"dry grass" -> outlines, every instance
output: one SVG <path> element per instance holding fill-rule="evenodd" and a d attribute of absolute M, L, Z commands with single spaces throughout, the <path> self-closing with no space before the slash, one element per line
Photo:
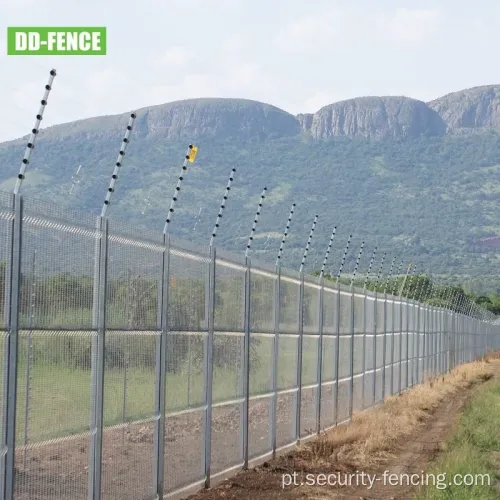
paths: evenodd
<path fill-rule="evenodd" d="M 488 352 L 482 359 L 484 362 L 488 363 L 492 360 L 495 360 L 500 359 L 500 351 L 495 351 L 489 350 Z"/>
<path fill-rule="evenodd" d="M 366 470 L 375 466 L 390 455 L 390 451 L 398 441 L 414 432 L 416 428 L 429 418 L 435 409 L 445 398 L 478 382 L 490 379 L 493 375 L 489 368 L 487 360 L 483 359 L 457 368 L 447 375 L 436 377 L 400 395 L 389 397 L 384 404 L 368 412 L 363 412 L 355 415 L 351 424 L 338 427 L 321 436 L 317 441 L 300 449 L 297 454 L 303 459 L 311 460 L 318 465 L 327 463 L 335 464 L 337 468 L 349 469 L 362 467 Z"/>

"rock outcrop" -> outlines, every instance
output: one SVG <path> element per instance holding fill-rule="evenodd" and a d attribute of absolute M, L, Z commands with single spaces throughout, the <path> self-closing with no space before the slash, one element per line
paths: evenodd
<path fill-rule="evenodd" d="M 438 114 L 427 106 L 424 102 L 405 97 L 362 97 L 335 103 L 324 107 L 312 115 L 298 115 L 303 130 L 307 131 L 316 139 L 322 139 L 332 136 L 363 137 L 376 140 L 391 137 L 399 138 L 424 136 L 439 136 L 445 134 L 446 126 Z"/>
<path fill-rule="evenodd" d="M 482 86 L 451 93 L 428 103 L 429 107 L 438 113 L 446 124 L 449 133 L 460 132 L 460 129 L 474 129 L 488 127 L 495 128 L 500 127 L 500 85 L 489 85 L 487 86 Z"/>

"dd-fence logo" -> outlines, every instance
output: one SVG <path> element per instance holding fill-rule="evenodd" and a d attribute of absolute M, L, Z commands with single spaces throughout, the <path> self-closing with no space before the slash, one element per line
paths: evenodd
<path fill-rule="evenodd" d="M 106 55 L 106 27 L 7 27 L 7 55 Z"/>

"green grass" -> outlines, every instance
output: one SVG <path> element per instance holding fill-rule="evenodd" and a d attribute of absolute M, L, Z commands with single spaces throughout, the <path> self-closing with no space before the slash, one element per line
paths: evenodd
<path fill-rule="evenodd" d="M 28 444 L 88 431 L 91 407 L 91 369 L 66 367 L 61 364 L 46 361 L 43 356 L 37 355 L 31 366 L 28 429 Z M 104 402 L 104 425 L 109 426 L 154 417 L 155 393 L 155 368 L 130 368 L 126 370 L 121 366 L 105 371 Z M 205 399 L 205 385 L 201 362 L 193 360 L 189 377 L 187 363 L 180 373 L 167 373 L 166 398 L 167 412 L 204 405 Z M 252 395 L 271 391 L 272 338 L 261 337 L 262 341 L 257 350 L 258 367 L 250 373 L 250 391 Z M 213 402 L 239 398 L 242 394 L 241 380 L 236 369 L 214 367 L 213 380 Z M 293 387 L 296 383 L 296 343 L 283 341 L 280 345 L 279 357 L 278 388 L 283 389 Z M 27 365 L 25 356 L 21 356 L 18 368 L 16 435 L 17 445 L 24 445 L 27 383 Z M 304 384 L 314 382 L 313 377 L 316 373 L 316 354 L 313 341 L 309 350 L 305 346 L 303 360 L 303 372 Z M 52 336 L 52 347 L 58 349 L 57 336 Z M 148 337 L 148 342 L 154 342 L 154 337 Z"/>
<path fill-rule="evenodd" d="M 445 483 L 448 487 L 441 489 L 433 486 L 431 481 L 429 486 L 416 496 L 416 500 L 443 500 L 452 498 L 456 500 L 492 500 L 500 498 L 500 489 L 499 485 L 500 471 L 500 383 L 492 380 L 479 390 L 468 404 L 460 420 L 458 428 L 453 436 L 447 444 L 444 452 L 431 467 L 428 473 L 433 474 L 438 480 L 445 478 L 438 475 L 446 473 Z M 470 486 L 449 485 L 455 475 L 459 475 L 460 479 L 474 484 Z M 488 479 L 485 475 L 489 475 L 489 487 Z"/>

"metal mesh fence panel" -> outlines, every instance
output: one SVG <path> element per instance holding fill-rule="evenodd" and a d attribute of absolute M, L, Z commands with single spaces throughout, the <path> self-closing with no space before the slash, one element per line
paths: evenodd
<path fill-rule="evenodd" d="M 216 474 L 243 462 L 244 379 L 243 371 L 245 360 L 244 326 L 245 322 L 245 259 L 223 252 L 218 252 L 215 275 L 215 296 L 214 337 L 212 363 L 213 367 L 213 397 L 212 425 L 211 466 L 212 474 Z M 258 339 L 253 339 L 255 344 L 250 346 L 252 352 Z"/>
<path fill-rule="evenodd" d="M 318 372 L 318 368 L 319 340 L 318 336 L 305 335 L 303 336 L 302 359 L 302 385 L 306 386 L 314 384 L 318 382 L 317 376 Z"/>
<path fill-rule="evenodd" d="M 34 334 L 30 332 L 20 332 L 19 343 L 20 359 L 18 377 L 16 437 L 16 489 L 15 498 L 25 500 L 36 498 L 87 498 L 89 454 L 89 422 L 91 395 L 91 373 L 89 364 L 74 364 L 75 356 L 83 360 L 91 349 L 92 334 L 83 332 L 69 332 L 39 331 Z M 57 352 L 58 361 L 54 362 L 54 352 Z"/>
<path fill-rule="evenodd" d="M 363 407 L 363 379 L 362 374 L 354 375 L 353 384 L 353 412 L 361 411 Z"/>
<path fill-rule="evenodd" d="M 363 349 L 364 345 L 363 338 L 363 334 L 354 335 L 353 340 L 353 371 L 354 375 L 362 374 L 363 370 L 363 363 L 364 353 Z"/>
<path fill-rule="evenodd" d="M 250 326 L 251 332 L 271 333 L 274 329 L 274 307 L 275 283 L 277 278 L 269 273 L 262 273 L 252 268 L 251 272 L 250 309 Z"/>
<path fill-rule="evenodd" d="M 406 302 L 401 303 L 401 324 L 402 324 L 400 337 L 401 341 L 401 352 L 400 375 L 400 381 L 399 390 L 404 390 L 407 386 L 407 373 L 408 365 L 408 349 L 409 345 L 408 340 L 409 339 L 408 332 L 408 327 L 407 323 L 408 315 L 408 306 Z"/>
<path fill-rule="evenodd" d="M 417 344 L 418 360 L 417 369 L 418 373 L 417 380 L 420 384 L 424 379 L 424 338 L 425 322 L 424 309 L 422 306 L 418 306 L 417 311 L 417 327 L 418 335 Z"/>
<path fill-rule="evenodd" d="M 272 420 L 272 401 L 270 396 L 250 400 L 249 405 L 249 460 L 263 455 L 272 450 L 271 434 Z"/>
<path fill-rule="evenodd" d="M 409 354 L 410 360 L 409 381 L 409 385 L 412 386 L 416 384 L 417 351 L 416 313 L 417 309 L 414 301 L 409 306 L 409 320 L 408 324 L 409 334 Z"/>
<path fill-rule="evenodd" d="M 153 494 L 153 464 L 150 457 L 154 457 L 155 385 L 155 361 L 157 337 L 156 332 L 113 331 L 106 334 L 106 348 L 104 394 L 104 429 L 102 441 L 103 455 L 102 498 L 115 500 L 129 495 L 133 498 L 144 498 Z"/>
<path fill-rule="evenodd" d="M 206 382 L 208 326 L 209 266 L 209 249 L 171 238 L 170 243 L 168 274 L 168 329 L 166 337 L 166 380 L 165 456 L 164 477 L 165 491 L 170 492 L 204 478 L 204 446 L 206 431 L 206 407 L 207 401 Z"/>
<path fill-rule="evenodd" d="M 339 379 L 343 379 L 351 376 L 351 336 L 345 335 L 339 336 Z"/>
<path fill-rule="evenodd" d="M 338 357 L 339 361 L 338 376 L 338 393 L 337 397 L 338 401 L 336 418 L 338 423 L 345 421 L 349 417 L 350 399 L 351 395 L 350 392 L 352 371 L 351 368 L 351 356 L 353 355 L 351 315 L 352 307 L 352 293 L 345 291 L 340 291 L 339 332 L 339 350 Z"/>
<path fill-rule="evenodd" d="M 402 338 L 401 303 L 399 300 L 394 300 L 392 304 L 393 324 L 393 336 L 392 363 L 391 368 L 392 372 L 391 377 L 391 393 L 394 394 L 399 391 L 401 371 Z"/>
<path fill-rule="evenodd" d="M 354 334 L 364 334 L 364 304 L 365 300 L 363 295 L 356 293 L 354 296 Z"/>
<path fill-rule="evenodd" d="M 319 334 L 319 306 L 320 286 L 304 283 L 303 306 L 303 332 L 306 334 Z"/>
<path fill-rule="evenodd" d="M 279 392 L 277 399 L 277 420 L 276 424 L 277 440 L 277 446 L 281 447 L 294 442 L 298 433 L 296 427 L 296 417 L 298 405 L 298 380 L 299 330 L 298 326 L 299 316 L 299 287 L 300 281 L 294 277 L 282 274 L 280 280 L 279 329 L 279 342 L 277 372 L 277 388 Z"/>
<path fill-rule="evenodd" d="M 102 499 L 112 499 L 127 496 L 140 498 L 154 495 L 153 462 L 145 459 L 154 455 L 155 389 L 155 373 L 159 368 L 156 363 L 159 342 L 158 321 L 160 305 L 161 273 L 164 248 L 160 236 L 134 230 L 123 223 L 109 222 L 109 233 L 107 276 L 105 359 L 104 392 L 104 430 L 102 440 L 103 456 Z"/>
<path fill-rule="evenodd" d="M 170 244 L 168 296 L 168 323 L 170 331 L 181 332 L 196 332 L 207 331 L 208 322 L 209 270 L 209 249 L 197 246 L 195 253 L 193 248 L 185 242 L 172 238 Z"/>
<path fill-rule="evenodd" d="M 346 421 L 349 417 L 349 401 L 350 383 L 351 383 L 350 378 L 348 379 L 339 380 L 338 389 L 338 396 L 337 419 L 337 423 L 341 423 Z"/>
<path fill-rule="evenodd" d="M 363 406 L 366 407 L 372 404 L 374 399 L 374 382 L 376 373 L 375 370 L 375 339 L 376 303 L 374 297 L 368 296 L 366 300 L 366 313 L 365 328 L 364 351 L 363 390 Z"/>
<path fill-rule="evenodd" d="M 323 334 L 327 335 L 331 335 L 336 334 L 336 306 L 337 302 L 336 291 L 328 288 L 324 288 L 323 297 Z"/>
<path fill-rule="evenodd" d="M 22 237 L 20 325 L 18 361 L 16 437 L 17 446 L 15 484 L 16 498 L 27 499 L 42 497 L 52 497 L 83 499 L 87 498 L 90 429 L 89 422 L 92 401 L 90 353 L 92 340 L 96 336 L 92 329 L 92 309 L 95 237 L 95 219 L 89 215 L 72 212 L 35 200 L 25 200 Z"/>
<path fill-rule="evenodd" d="M 383 354 L 385 358 L 384 373 L 385 374 L 384 379 L 385 386 L 384 387 L 384 395 L 387 396 L 392 394 L 393 367 L 394 352 L 393 354 L 394 343 L 394 314 L 393 310 L 395 302 L 387 300 L 385 307 L 386 310 L 385 315 L 385 353 Z"/>
<path fill-rule="evenodd" d="M 320 416 L 323 428 L 333 426 L 335 422 L 335 409 L 336 387 L 336 360 L 337 338 L 333 335 L 323 335 L 322 363 L 322 377 L 321 400 L 321 414 Z"/>
<path fill-rule="evenodd" d="M 330 288 L 324 288 L 323 297 L 323 340 L 321 356 L 322 360 L 322 380 L 320 408 L 320 420 L 322 428 L 328 428 L 335 424 L 336 375 L 337 349 L 337 291 Z"/>
<path fill-rule="evenodd" d="M 278 364 L 278 380 L 277 384 L 278 390 L 284 390 L 296 388 L 298 383 L 297 378 L 298 349 L 299 341 L 298 335 L 280 334 L 279 339 Z"/>
<path fill-rule="evenodd" d="M 343 291 L 341 291 L 340 300 L 340 334 L 351 334 L 351 311 L 352 307 L 351 300 L 351 293 Z"/>
<path fill-rule="evenodd" d="M 383 368 L 384 362 L 387 363 L 390 358 L 385 357 L 384 350 L 385 345 L 390 341 L 390 335 L 386 335 L 390 332 L 391 322 L 387 320 L 390 319 L 388 312 L 390 308 L 386 307 L 385 299 L 377 299 L 376 306 L 376 344 L 375 348 L 376 354 L 376 368 L 379 369 Z"/>
<path fill-rule="evenodd" d="M 280 298 L 279 331 L 282 333 L 298 333 L 299 307 L 299 281 L 282 275 L 280 281 L 281 281 Z"/>
<path fill-rule="evenodd" d="M 252 350 L 250 356 L 250 392 L 249 415 L 249 457 L 250 459 L 264 454 L 272 449 L 271 434 L 272 424 L 272 399 L 273 381 L 274 343 L 274 335 L 266 334 L 254 334 L 250 334 Z"/>
<path fill-rule="evenodd" d="M 243 332 L 244 326 L 245 280 L 245 264 L 243 258 L 238 262 L 235 257 L 229 254 L 218 252 L 217 256 L 215 283 L 216 291 L 215 304 L 214 327 L 216 331 L 237 332 Z"/>
<path fill-rule="evenodd" d="M 315 432 L 316 427 L 316 414 L 318 390 L 319 336 L 315 335 L 303 335 L 302 358 L 302 380 L 301 403 L 301 437 Z"/>
<path fill-rule="evenodd" d="M 298 391 L 295 389 L 287 391 L 283 391 L 278 394 L 277 415 L 277 447 L 280 448 L 295 442 L 297 434 L 296 423 L 297 401 Z"/>

